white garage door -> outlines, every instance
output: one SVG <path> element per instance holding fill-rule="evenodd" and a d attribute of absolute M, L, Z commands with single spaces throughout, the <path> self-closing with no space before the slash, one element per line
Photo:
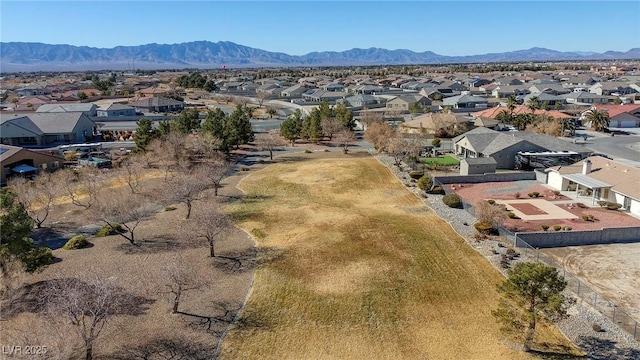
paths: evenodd
<path fill-rule="evenodd" d="M 620 122 L 620 127 L 625 128 L 636 127 L 636 121 L 632 120 L 624 120 Z"/>

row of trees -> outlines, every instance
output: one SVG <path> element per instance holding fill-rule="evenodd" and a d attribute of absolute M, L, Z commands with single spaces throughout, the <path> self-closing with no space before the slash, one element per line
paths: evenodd
<path fill-rule="evenodd" d="M 355 122 L 352 111 L 348 109 L 345 104 L 339 104 L 332 108 L 325 100 L 318 108 L 314 108 L 308 116 L 303 116 L 300 110 L 289 116 L 282 123 L 280 129 L 280 134 L 293 145 L 297 139 L 303 139 L 314 142 L 320 141 L 326 137 L 331 141 L 336 134 L 340 133 L 347 134 L 342 130 L 352 131 L 355 126 Z"/>
<path fill-rule="evenodd" d="M 144 118 L 137 121 L 137 129 L 133 137 L 136 144 L 135 152 L 144 152 L 153 140 L 170 134 L 185 135 L 197 131 L 203 141 L 207 141 L 215 149 L 228 153 L 233 147 L 237 148 L 239 145 L 246 144 L 254 140 L 254 135 L 250 120 L 252 110 L 246 106 L 238 105 L 232 114 L 228 115 L 218 108 L 209 111 L 203 123 L 196 108 L 185 109 L 177 116 L 167 121 L 160 122 L 158 129 L 154 128 L 151 120 Z"/>
<path fill-rule="evenodd" d="M 175 80 L 176 84 L 184 88 L 193 88 L 202 89 L 208 92 L 212 92 L 217 90 L 218 88 L 213 80 L 205 76 L 198 72 L 193 72 L 187 75 L 183 75 L 179 77 Z"/>

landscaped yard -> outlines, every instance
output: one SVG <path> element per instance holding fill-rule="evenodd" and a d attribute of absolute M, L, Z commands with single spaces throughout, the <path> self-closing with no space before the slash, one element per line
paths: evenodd
<path fill-rule="evenodd" d="M 415 196 L 406 190 L 382 164 L 371 158 L 343 158 L 290 161 L 271 165 L 248 176 L 238 185 L 247 195 L 242 201 L 232 205 L 230 210 L 242 228 L 256 236 L 258 244 L 258 264 L 253 287 L 246 307 L 223 343 L 222 359 L 532 359 L 533 355 L 519 351 L 519 346 L 503 337 L 490 311 L 496 307 L 499 299 L 495 286 L 504 278 L 485 258 L 474 250 Z M 559 351 L 570 344 L 554 327 L 542 327 L 537 343 L 547 343 L 543 350 Z"/>
<path fill-rule="evenodd" d="M 434 158 L 423 158 L 422 161 L 426 164 L 430 166 L 452 166 L 459 165 L 460 161 L 454 157 L 448 155 L 446 156 L 441 156 Z"/>

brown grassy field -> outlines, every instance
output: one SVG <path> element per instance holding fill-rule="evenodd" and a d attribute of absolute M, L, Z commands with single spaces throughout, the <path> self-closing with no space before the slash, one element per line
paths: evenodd
<path fill-rule="evenodd" d="M 241 227 L 255 235 L 258 242 L 258 266 L 250 299 L 240 318 L 223 343 L 221 359 L 531 359 L 533 355 L 521 352 L 515 342 L 504 338 L 490 312 L 497 304 L 499 297 L 495 287 L 504 277 L 417 198 L 403 187 L 383 165 L 371 158 L 306 160 L 271 165 L 246 177 L 238 186 L 247 194 L 243 200 L 231 206 L 231 211 Z M 577 352 L 553 326 L 539 330 L 538 349 L 547 352 Z"/>

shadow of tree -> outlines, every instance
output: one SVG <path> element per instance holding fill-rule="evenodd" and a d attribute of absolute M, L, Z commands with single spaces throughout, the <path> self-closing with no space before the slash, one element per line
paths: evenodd
<path fill-rule="evenodd" d="M 233 320 L 242 307 L 242 303 L 235 304 L 227 302 L 217 302 L 212 305 L 211 315 L 202 315 L 179 311 L 178 314 L 182 316 L 182 320 L 187 323 L 187 326 L 193 329 L 203 331 L 216 336 L 221 337 L 227 327 Z"/>
<path fill-rule="evenodd" d="M 225 273 L 240 273 L 253 270 L 256 265 L 256 250 L 253 248 L 249 248 L 234 252 L 228 252 L 223 255 L 218 255 L 212 259 L 211 257 L 213 267 L 222 271 Z"/>
<path fill-rule="evenodd" d="M 71 278 L 73 279 L 56 279 L 36 282 L 32 284 L 26 285 L 17 290 L 16 296 L 11 302 L 3 305 L 2 314 L 2 319 L 6 320 L 21 313 L 27 312 L 32 313 L 44 313 L 47 309 L 46 297 L 42 294 L 46 294 L 49 288 L 55 286 L 57 282 L 71 281 L 83 286 L 89 287 L 87 283 L 79 279 Z M 120 299 L 116 303 L 124 305 L 115 307 L 111 310 L 113 315 L 126 315 L 137 316 L 144 315 L 149 308 L 156 300 L 132 294 L 125 292 L 123 288 L 118 288 L 116 294 Z"/>
<path fill-rule="evenodd" d="M 601 339 L 591 336 L 583 336 L 578 339 L 577 343 L 582 349 L 586 349 L 589 359 L 598 360 L 608 360 L 612 359 L 629 360 L 635 360 L 640 359 L 640 349 L 619 347 L 617 342 L 605 339 Z"/>
<path fill-rule="evenodd" d="M 135 246 L 127 242 L 123 242 L 116 247 L 116 250 L 124 253 L 128 255 L 133 254 L 152 254 L 175 251 L 175 250 L 182 249 L 200 247 L 196 244 L 185 241 L 181 241 L 170 235 L 158 235 L 151 239 L 145 239 L 137 241 L 138 246 Z"/>
<path fill-rule="evenodd" d="M 119 360 L 154 360 L 158 359 L 185 360 L 207 359 L 211 358 L 212 349 L 210 344 L 203 343 L 184 337 L 169 338 L 167 337 L 161 337 L 133 347 L 129 346 L 120 348 L 116 353 L 109 356 L 105 356 L 104 359 Z"/>

